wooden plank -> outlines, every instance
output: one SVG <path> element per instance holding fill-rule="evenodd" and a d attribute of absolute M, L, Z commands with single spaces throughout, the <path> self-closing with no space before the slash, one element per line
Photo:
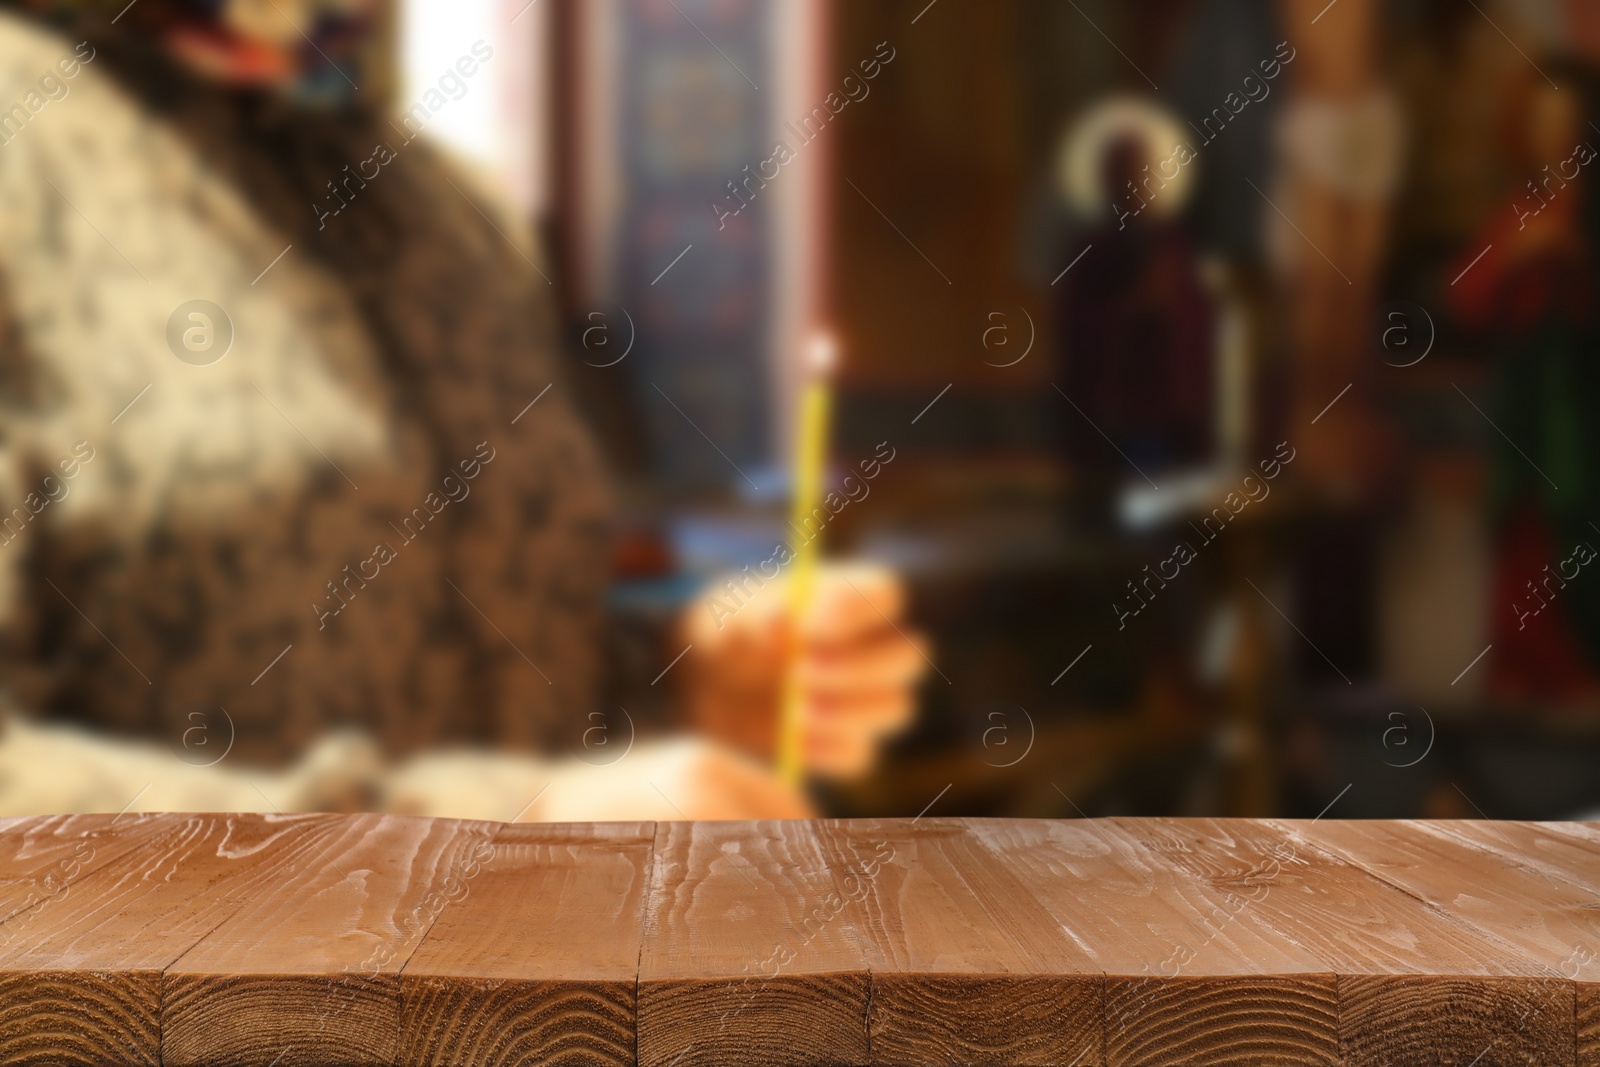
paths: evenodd
<path fill-rule="evenodd" d="M 1340 1058 L 1349 1065 L 1469 1063 L 1481 1054 L 1498 1051 L 1505 1061 L 1571 1067 L 1573 1045 L 1573 992 L 1571 982 L 1545 974 L 1517 948 L 1437 909 L 1313 843 L 1310 834 L 1326 832 L 1323 824 L 1225 819 L 1177 820 L 1112 820 L 1165 858 L 1166 865 L 1203 883 L 1224 879 L 1229 869 L 1278 857 L 1264 891 L 1237 918 L 1268 936 L 1303 946 L 1338 974 Z M 1360 835 L 1369 824 L 1354 823 L 1349 833 Z"/>
<path fill-rule="evenodd" d="M 163 1062 L 171 1067 L 269 1067 L 293 1050 L 295 1063 L 334 1063 L 356 1067 L 388 1067 L 395 1062 L 400 1028 L 399 972 L 446 903 L 442 888 L 464 871 L 481 843 L 492 839 L 500 824 L 356 814 L 337 821 L 304 860 L 286 872 L 272 892 L 255 895 L 165 971 L 162 1007 Z"/>
<path fill-rule="evenodd" d="M 1600 826 L 1591 822 L 1512 822 L 1450 821 L 1425 824 L 1427 829 L 1492 853 L 1539 878 L 1544 894 L 1553 890 L 1552 880 L 1572 887 L 1591 923 L 1600 919 Z M 1570 954 L 1557 964 L 1557 972 L 1571 975 L 1576 983 L 1577 1067 L 1600 1067 L 1600 983 L 1593 978 L 1600 953 L 1600 936 L 1591 924 L 1586 936 L 1579 930 L 1574 935 Z M 1565 899 L 1565 894 L 1555 894 L 1555 899 Z"/>
<path fill-rule="evenodd" d="M 952 819 L 528 826 L 390 817 L 202 815 L 23 819 L 0 823 L 0 895 L 23 904 L 0 919 L 0 1063 L 289 1064 L 803 1064 L 1010 1067 L 1227 1063 L 1599 1067 L 1600 828 L 1584 824 L 1291 822 L 1137 819 L 1062 822 Z"/>
<path fill-rule="evenodd" d="M 162 815 L 146 818 L 143 829 L 161 827 L 158 835 L 148 838 L 125 822 L 127 840 L 140 843 L 73 880 L 58 896 L 39 909 L 23 936 L 0 945 L 0 1063 L 160 1064 L 160 1001 L 163 971 L 246 899 L 247 894 L 271 890 L 284 865 L 307 848 L 307 831 L 333 822 L 334 816 L 264 817 L 260 816 Z"/>
<path fill-rule="evenodd" d="M 1531 871 L 1544 872 L 1588 896 L 1591 903 L 1600 902 L 1600 824 L 1568 822 L 1497 822 L 1474 820 L 1451 820 L 1408 823 L 1506 858 L 1513 863 Z"/>
<path fill-rule="evenodd" d="M 1439 825 L 1422 822 L 1325 822 L 1300 830 L 1304 841 L 1342 857 L 1432 907 L 1514 947 L 1540 976 L 1550 978 L 1550 999 L 1534 1005 L 1533 1013 L 1517 1022 L 1518 1033 L 1576 1007 L 1579 1013 L 1600 994 L 1600 895 L 1518 861 L 1516 841 L 1506 837 L 1499 849 L 1468 843 Z M 1566 982 L 1577 984 L 1568 996 Z"/>
<path fill-rule="evenodd" d="M 911 825 L 905 820 L 823 821 L 814 825 L 825 861 L 836 877 L 841 909 L 848 905 L 864 935 L 870 970 L 870 1062 L 901 1067 L 941 1067 L 950 1063 L 1023 1067 L 1066 1063 L 1094 1067 L 1102 1062 L 1101 1031 L 1105 979 L 1085 949 L 1064 937 L 1038 902 L 988 854 L 963 822 L 928 818 Z"/>
<path fill-rule="evenodd" d="M 502 827 L 492 842 L 482 843 L 456 885 L 443 888 L 453 901 L 439 916 L 400 974 L 402 1021 L 399 1064 L 480 1067 L 493 1064 L 630 1065 L 635 1064 L 635 1002 L 645 891 L 655 823 L 623 824 L 521 824 Z"/>
<path fill-rule="evenodd" d="M 93 873 L 161 835 L 167 826 L 153 816 L 91 814 L 24 818 L 12 822 L 0 838 L 0 953 L 9 956 L 28 950 L 68 904 L 84 897 L 83 884 Z M 159 990 L 129 991 L 121 997 L 89 987 L 52 967 L 39 974 L 0 975 L 0 1062 L 20 1062 L 59 1057 L 68 1062 L 96 1062 L 96 1057 L 127 1052 L 134 1062 L 147 1062 L 152 1044 L 159 1049 L 159 1031 L 153 1009 Z M 75 1020 L 88 1032 L 73 1033 Z"/>
<path fill-rule="evenodd" d="M 165 825 L 155 817 L 143 814 L 127 815 L 88 814 L 17 818 L 0 832 L 0 946 L 21 936 L 33 919 L 35 910 L 60 895 L 83 873 L 116 859 L 165 831 Z"/>
<path fill-rule="evenodd" d="M 1266 1063 L 1323 1067 L 1337 1062 L 1336 983 L 1331 967 L 1304 946 L 1239 919 L 1276 877 L 1277 857 L 1218 864 L 1209 883 L 1200 883 L 1120 828 L 1104 821 L 967 820 L 993 859 L 1018 879 L 1049 916 L 1052 925 L 1085 949 L 1105 973 L 1104 1058 L 1108 1067 L 1160 1064 Z"/>
<path fill-rule="evenodd" d="M 860 1067 L 868 1063 L 868 940 L 810 824 L 796 820 L 745 823 L 662 823 L 657 826 L 638 976 L 638 1056 L 641 1067 L 711 1067 L 842 1065 Z"/>

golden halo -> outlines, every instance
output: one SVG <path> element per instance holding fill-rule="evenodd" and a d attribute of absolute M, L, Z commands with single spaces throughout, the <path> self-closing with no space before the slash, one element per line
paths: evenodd
<path fill-rule="evenodd" d="M 1169 217 L 1182 208 L 1193 188 L 1198 154 L 1184 132 L 1180 120 L 1157 105 L 1140 97 L 1117 96 L 1090 106 L 1066 131 L 1057 154 L 1056 177 L 1061 194 L 1074 211 L 1083 216 L 1097 216 L 1129 195 L 1125 190 L 1105 190 L 1101 167 L 1108 147 L 1127 138 L 1139 141 L 1150 170 L 1165 182 L 1157 195 L 1148 199 L 1149 208 Z M 1159 166 L 1172 158 L 1181 144 L 1188 151 L 1176 162 L 1176 176 L 1171 173 L 1173 166 Z"/>

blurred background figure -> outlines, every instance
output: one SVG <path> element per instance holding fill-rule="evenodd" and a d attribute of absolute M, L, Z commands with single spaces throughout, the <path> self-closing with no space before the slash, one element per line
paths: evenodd
<path fill-rule="evenodd" d="M 15 0 L 0 7 L 0 576 L 0 667 L 11 714 L 0 742 L 0 810 L 365 807 L 507 819 L 959 814 L 1173 814 L 1568 817 L 1600 809 L 1600 594 L 1593 405 L 1595 80 L 1600 20 L 1583 1 L 1145 0 L 1138 1 L 445 0 Z M 807 345 L 836 341 L 826 468 L 817 501 L 793 501 Z M 773 772 L 787 680 L 803 692 L 804 782 Z M 789 592 L 803 550 L 832 561 L 805 606 Z"/>
<path fill-rule="evenodd" d="M 1178 120 L 1140 99 L 1115 99 L 1094 108 L 1076 123 L 1063 142 L 1058 169 L 1062 195 L 1082 223 L 1057 251 L 1062 262 L 1097 244 L 1105 251 L 1094 270 L 1060 276 L 1057 320 L 1076 324 L 1062 349 L 1060 375 L 1062 392 L 1082 407 L 1083 418 L 1068 427 L 1069 459 L 1077 470 L 1108 471 L 1120 483 L 1128 467 L 1114 452 L 1108 457 L 1096 427 L 1118 441 L 1128 460 L 1147 472 L 1199 466 L 1213 461 L 1218 312 L 1213 294 L 1206 292 L 1201 260 L 1182 215 L 1192 192 L 1198 155 L 1187 143 L 1193 139 Z"/>
<path fill-rule="evenodd" d="M 1596 134 L 1585 122 L 1595 98 L 1587 72 L 1565 63 L 1549 68 L 1562 82 L 1523 84 L 1510 107 L 1501 134 L 1507 159 L 1532 176 L 1519 193 L 1514 211 L 1488 219 L 1471 243 L 1478 247 L 1497 245 L 1505 252 L 1459 281 L 1452 309 L 1463 328 L 1482 341 L 1490 355 L 1506 438 L 1494 451 L 1490 474 L 1494 529 L 1494 590 L 1514 611 L 1498 615 L 1491 635 L 1508 654 L 1496 660 L 1489 680 L 1496 697 L 1509 702 L 1594 704 L 1600 695 L 1591 652 L 1600 641 L 1600 591 L 1574 580 L 1589 549 L 1570 559 L 1572 547 L 1591 543 L 1598 532 L 1590 523 L 1600 507 L 1597 487 L 1585 469 L 1599 447 L 1587 403 L 1600 385 L 1593 360 L 1583 355 L 1595 345 L 1595 213 L 1592 196 L 1577 178 Z M 1550 475 L 1531 484 L 1522 476 L 1531 464 Z M 1525 442 L 1521 456 L 1511 442 Z"/>
<path fill-rule="evenodd" d="M 91 727 L 90 734 L 14 724 L 4 744 L 7 808 L 31 811 L 130 803 L 182 808 L 279 806 L 244 768 L 276 764 L 284 803 L 510 817 L 748 817 L 804 813 L 801 794 L 763 768 L 771 747 L 736 752 L 740 719 L 774 719 L 783 671 L 802 672 L 808 765 L 818 778 L 865 773 L 882 738 L 908 722 L 917 650 L 897 627 L 899 584 L 880 567 L 823 584 L 810 609 L 792 625 L 733 611 L 695 649 L 696 676 L 755 675 L 737 715 L 703 723 L 694 741 L 634 746 L 634 722 L 621 707 L 607 730 L 604 594 L 610 569 L 612 496 L 605 469 L 562 378 L 548 271 L 509 235 L 527 228 L 421 133 L 457 105 L 493 93 L 494 43 L 456 33 L 458 48 L 400 112 L 384 88 L 400 80 L 385 28 L 396 12 L 365 3 L 192 5 L 151 1 L 121 12 L 65 5 L 3 19 L 5 86 L 17 123 L 3 149 L 7 385 L 5 615 L 8 696 L 22 716 Z M 149 744 L 165 741 L 177 777 L 156 773 Z M 620 759 L 579 759 L 607 742 Z"/>

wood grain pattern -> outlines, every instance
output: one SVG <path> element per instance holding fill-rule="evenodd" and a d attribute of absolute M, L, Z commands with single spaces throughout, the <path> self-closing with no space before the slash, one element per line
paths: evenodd
<path fill-rule="evenodd" d="M 1107 1066 L 1262 1062 L 1326 1066 L 1337 1060 L 1336 992 L 1334 971 L 1315 952 L 1242 919 L 1276 871 L 1257 857 L 1215 863 L 1208 880 L 1196 878 L 1122 828 L 1105 821 L 1066 822 L 971 820 L 969 824 L 998 862 L 1017 876 L 1069 937 L 1086 948 L 1106 974 L 1103 1038 Z"/>
<path fill-rule="evenodd" d="M 1569 983 L 1476 976 L 1472 977 L 1353 975 L 1339 977 L 1341 1004 L 1341 1050 L 1346 1064 L 1405 1067 L 1455 1067 L 1513 1065 L 1571 1066 L 1575 1044 L 1572 989 Z"/>
<path fill-rule="evenodd" d="M 367 816 L 156 815 L 28 818 L 0 825 L 0 1064 L 357 1065 L 527 1064 L 1064 1067 L 1231 1064 L 1600 1067 L 1600 829 L 1588 824 L 1386 823 L 1136 819 L 1049 821 L 948 819 L 535 826 Z"/>
<path fill-rule="evenodd" d="M 635 1064 L 635 1002 L 646 875 L 656 826 L 645 824 L 508 825 L 478 851 L 481 873 L 463 870 L 458 902 L 442 912 L 401 972 L 402 1029 L 399 1061 L 407 1064 L 474 1066 L 511 1063 L 550 1065 Z"/>
<path fill-rule="evenodd" d="M 1578 1010 L 1578 1000 L 1592 1001 L 1600 973 L 1594 947 L 1600 943 L 1600 895 L 1532 858 L 1538 844 L 1497 834 L 1499 849 L 1469 831 L 1465 836 L 1444 823 L 1326 823 L 1298 829 L 1299 835 L 1316 847 L 1338 855 L 1446 915 L 1508 945 L 1511 958 L 1481 960 L 1483 970 L 1513 970 L 1537 981 L 1509 983 L 1496 979 L 1474 979 L 1481 991 L 1499 987 L 1506 1003 L 1495 1012 L 1483 992 L 1460 992 L 1478 1008 L 1453 1014 L 1456 1044 L 1475 1055 L 1485 1047 L 1505 1051 L 1510 1059 L 1540 1057 L 1550 1063 L 1572 1063 L 1577 1052 L 1566 1052 L 1565 1019 Z M 1392 1032 L 1392 1005 L 1385 1008 L 1374 1032 Z M 1590 868 L 1600 867 L 1600 855 L 1589 858 Z"/>
<path fill-rule="evenodd" d="M 1551 895 L 1566 913 L 1553 918 L 1558 937 L 1573 936 L 1571 952 L 1556 965 L 1558 973 L 1573 977 L 1576 988 L 1576 1063 L 1581 1067 L 1600 1067 L 1600 982 L 1595 981 L 1595 962 L 1600 956 L 1600 826 L 1591 822 L 1508 822 L 1460 821 L 1427 823 L 1426 828 L 1476 847 L 1501 868 L 1509 864 L 1539 877 L 1533 892 L 1542 899 L 1558 882 L 1573 888 L 1579 913 L 1572 912 L 1574 901 L 1559 892 Z M 1569 920 L 1579 928 L 1566 926 Z"/>
<path fill-rule="evenodd" d="M 1581 988 L 1577 994 L 1575 1010 L 1575 1067 L 1600 1067 L 1600 994 L 1596 994 L 1592 986 Z"/>
<path fill-rule="evenodd" d="M 1546 974 L 1518 948 L 1440 910 L 1314 843 L 1330 832 L 1332 824 L 1265 823 L 1249 820 L 1163 820 L 1113 821 L 1164 852 L 1173 868 L 1212 881 L 1231 865 L 1263 863 L 1268 856 L 1278 857 L 1263 891 L 1238 918 L 1266 933 L 1304 946 L 1338 974 L 1340 1058 L 1347 1064 L 1397 1065 L 1471 1062 L 1487 1049 L 1508 1061 L 1568 1066 L 1572 1061 L 1572 984 Z M 1393 1024 L 1396 1018 L 1438 1016 L 1426 1035 Z"/>
<path fill-rule="evenodd" d="M 1061 933 L 1046 910 L 987 855 L 963 822 L 928 818 L 909 828 L 903 820 L 829 821 L 814 826 L 825 859 L 864 936 L 870 971 L 869 1039 L 871 1063 L 921 1067 L 955 1064 L 1022 1066 L 1078 1063 L 1088 1067 L 1102 1063 L 1100 1031 L 1104 992 L 1103 974 L 1088 953 Z"/>
<path fill-rule="evenodd" d="M 495 824 L 358 814 L 331 823 L 302 862 L 289 869 L 272 891 L 256 894 L 166 970 L 162 1008 L 163 1062 L 174 1067 L 269 1067 L 293 1049 L 297 1062 L 331 1062 L 357 1067 L 385 1067 L 395 1062 L 400 1028 L 399 972 L 447 902 L 441 895 L 450 878 L 464 869 L 473 853 L 499 829 Z"/>
<path fill-rule="evenodd" d="M 84 896 L 84 883 L 94 871 L 141 851 L 167 831 L 167 824 L 158 817 L 139 815 L 76 815 L 10 819 L 0 833 L 0 959 L 14 957 L 40 942 L 65 908 Z M 129 1062 L 145 1062 L 158 1045 L 158 1029 L 151 1011 L 156 997 L 149 984 L 117 993 L 99 988 L 94 976 L 51 963 L 36 967 L 24 966 L 14 973 L 0 972 L 0 1062 L 35 1062 L 41 1053 L 68 1062 L 102 1062 L 106 1054 L 129 1056 Z"/>
<path fill-rule="evenodd" d="M 835 1064 L 859 1067 L 868 1063 L 868 938 L 811 825 L 803 822 L 663 823 L 657 827 L 638 977 L 638 1054 L 640 1067 Z"/>
<path fill-rule="evenodd" d="M 0 835 L 0 942 L 15 939 L 32 919 L 32 910 L 58 896 L 81 874 L 137 848 L 167 829 L 159 818 L 146 815 L 69 815 L 19 818 L 10 823 Z"/>
<path fill-rule="evenodd" d="M 0 943 L 0 1062 L 21 1062 L 158 1064 L 161 1060 L 160 1007 L 163 971 L 254 893 L 271 891 L 277 872 L 307 850 L 306 833 L 335 821 L 331 816 L 277 817 L 196 815 L 152 817 L 147 826 L 162 831 L 75 878 L 49 903 L 38 908 L 20 935 Z"/>

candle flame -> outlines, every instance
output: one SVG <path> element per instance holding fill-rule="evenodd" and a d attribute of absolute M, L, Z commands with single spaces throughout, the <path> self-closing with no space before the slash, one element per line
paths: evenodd
<path fill-rule="evenodd" d="M 832 334 L 825 332 L 818 332 L 811 337 L 807 346 L 806 361 L 808 370 L 815 375 L 823 377 L 830 376 L 836 366 L 837 358 L 837 344 Z"/>

